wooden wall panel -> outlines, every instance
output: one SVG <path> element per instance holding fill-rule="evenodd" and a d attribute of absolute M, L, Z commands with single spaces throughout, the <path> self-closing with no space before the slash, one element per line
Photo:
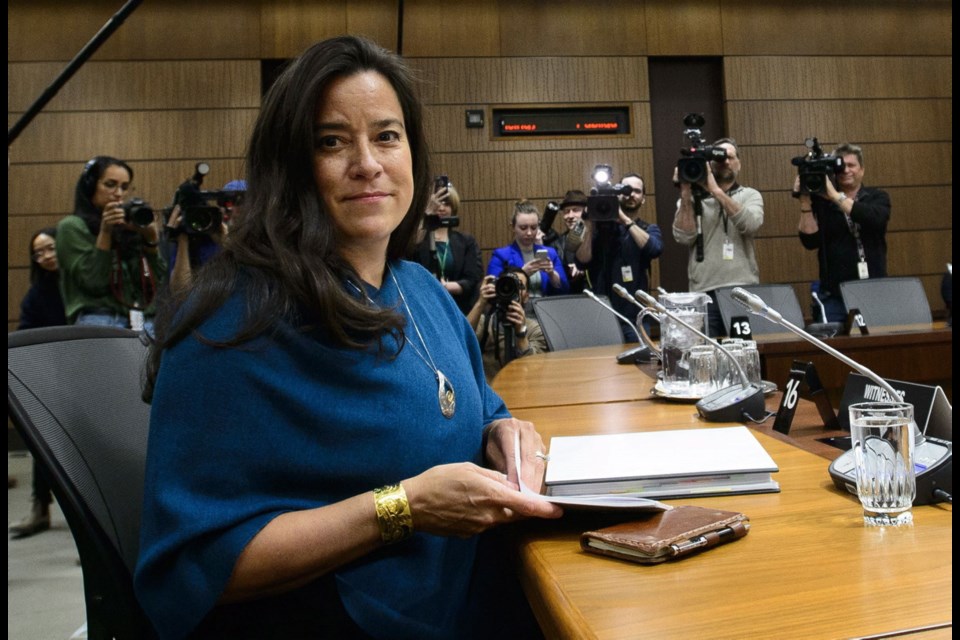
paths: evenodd
<path fill-rule="evenodd" d="M 248 108 L 259 109 L 260 67 L 256 60 L 204 60 L 195 61 L 90 62 L 83 66 L 44 109 L 44 113 L 71 111 L 153 110 L 203 108 Z M 46 88 L 63 66 L 58 63 L 8 63 L 8 81 L 11 91 L 8 100 L 8 112 L 24 112 Z"/>
<path fill-rule="evenodd" d="M 446 0 L 405 0 L 403 20 L 403 55 L 414 58 L 423 57 L 452 58 L 466 56 L 497 56 L 501 54 L 500 35 L 499 1 L 451 3 Z"/>
<path fill-rule="evenodd" d="M 732 56 L 724 59 L 725 92 L 727 100 L 807 100 L 824 101 L 847 98 L 869 99 L 892 98 L 912 99 L 921 98 L 952 98 L 952 56 L 888 57 L 757 56 L 743 57 Z"/>
<path fill-rule="evenodd" d="M 647 55 L 654 56 L 688 56 L 723 55 L 721 0 L 681 0 L 669 2 L 648 0 L 645 4 Z"/>
<path fill-rule="evenodd" d="M 387 49 L 395 51 L 397 47 L 398 0 L 326 1 L 320 3 L 310 0 L 283 0 L 279 1 L 262 1 L 260 14 L 261 34 L 260 58 L 293 58 L 315 42 L 331 37 L 347 34 L 363 35 L 374 40 Z"/>
<path fill-rule="evenodd" d="M 259 2 L 238 2 L 234 0 L 207 0 L 203 2 L 188 0 L 165 0 L 161 2 L 146 2 L 139 6 L 97 51 L 90 60 L 225 59 L 255 58 L 259 56 Z M 88 0 L 81 2 L 66 0 L 49 0 L 41 2 L 15 0 L 8 4 L 8 61 L 71 60 L 111 18 L 124 3 L 113 0 Z"/>
<path fill-rule="evenodd" d="M 258 112 L 257 108 L 228 110 L 142 111 L 43 113 L 38 116 L 11 148 L 12 162 L 58 162 L 87 158 L 102 152 L 131 161 L 143 158 L 184 158 L 209 159 L 241 157 Z"/>
<path fill-rule="evenodd" d="M 749 1 L 739 0 L 722 0 L 722 29 L 724 54 L 728 56 L 747 55 L 816 55 L 847 56 L 882 55 L 952 55 L 952 20 L 944 18 L 951 15 L 951 3 L 946 0 L 879 0 L 868 3 L 840 3 L 829 0 L 814 0 L 801 4 L 791 0 Z"/>
<path fill-rule="evenodd" d="M 824 102 L 819 100 L 793 101 L 740 101 L 727 103 L 728 130 L 734 132 L 739 144 L 777 144 L 800 145 L 806 137 L 815 136 L 819 139 L 831 141 L 852 140 L 862 143 L 896 141 L 938 141 L 950 137 L 952 130 L 952 99 L 908 100 L 866 100 L 840 100 Z"/>
<path fill-rule="evenodd" d="M 640 57 L 562 58 L 529 58 L 495 58 L 411 59 L 410 63 L 420 71 L 423 80 L 422 99 L 428 105 L 444 104 L 579 103 L 649 101 L 646 58 Z"/>
<path fill-rule="evenodd" d="M 608 0 L 602 3 L 583 2 L 579 0 L 553 0 L 546 2 L 539 0 L 517 0 L 500 4 L 501 56 L 522 56 L 639 55 L 646 53 L 646 39 L 644 3 L 633 0 Z"/>

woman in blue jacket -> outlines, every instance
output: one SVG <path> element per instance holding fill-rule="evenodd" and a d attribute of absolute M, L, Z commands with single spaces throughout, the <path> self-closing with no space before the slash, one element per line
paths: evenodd
<path fill-rule="evenodd" d="M 487 274 L 497 276 L 509 265 L 520 268 L 528 275 L 528 290 L 531 298 L 569 293 L 569 284 L 561 260 L 554 249 L 537 243 L 537 238 L 540 227 L 540 211 L 529 199 L 516 202 L 511 222 L 515 237 L 514 242 L 509 245 L 495 250 L 488 265 Z"/>

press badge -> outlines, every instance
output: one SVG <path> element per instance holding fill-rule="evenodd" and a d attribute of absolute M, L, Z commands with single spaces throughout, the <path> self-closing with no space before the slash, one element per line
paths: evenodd
<path fill-rule="evenodd" d="M 144 314 L 142 310 L 136 309 L 130 309 L 129 314 L 129 320 L 130 328 L 135 331 L 141 331 L 144 327 Z"/>
<path fill-rule="evenodd" d="M 867 263 L 864 261 L 860 261 L 858 264 L 858 271 L 860 279 L 869 279 L 868 267 Z"/>
<path fill-rule="evenodd" d="M 734 245 L 729 239 L 725 239 L 723 244 L 722 251 L 722 256 L 723 260 L 734 260 Z"/>
<path fill-rule="evenodd" d="M 632 268 L 630 265 L 625 265 L 621 267 L 622 280 L 625 284 L 633 281 Z"/>

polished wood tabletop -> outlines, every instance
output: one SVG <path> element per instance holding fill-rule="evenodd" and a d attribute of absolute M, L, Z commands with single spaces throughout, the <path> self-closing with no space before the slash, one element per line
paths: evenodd
<path fill-rule="evenodd" d="M 839 638 L 912 634 L 922 639 L 952 636 L 952 505 L 915 506 L 913 528 L 868 528 L 863 525 L 860 505 L 854 496 L 835 488 L 827 470 L 833 447 L 814 452 L 800 447 L 826 433 L 812 404 L 802 402 L 788 437 L 771 431 L 769 425 L 752 425 L 757 438 L 779 466 L 780 493 L 669 500 L 670 504 L 693 504 L 743 512 L 751 519 L 751 531 L 745 538 L 675 562 L 646 566 L 586 553 L 579 548 L 579 533 L 626 519 L 608 514 L 568 512 L 561 521 L 526 521 L 517 533 L 521 576 L 528 597 L 547 638 Z M 575 379 L 601 381 L 604 387 L 584 403 L 573 403 L 569 397 L 582 391 L 560 390 L 561 401 L 546 392 L 538 404 L 510 408 L 516 417 L 534 422 L 548 444 L 552 436 L 728 426 L 700 421 L 691 404 L 672 403 L 646 395 L 636 400 L 636 384 L 649 384 L 642 367 L 617 365 L 613 358 L 617 349 L 591 349 L 532 356 L 509 363 L 492 384 L 505 397 L 525 398 L 514 388 L 525 383 L 525 372 L 538 371 L 552 382 Z M 777 396 L 768 399 L 768 408 L 776 409 Z M 620 375 L 632 380 L 619 385 Z M 612 389 L 624 390 L 618 399 Z M 526 381 L 540 387 L 544 381 Z"/>

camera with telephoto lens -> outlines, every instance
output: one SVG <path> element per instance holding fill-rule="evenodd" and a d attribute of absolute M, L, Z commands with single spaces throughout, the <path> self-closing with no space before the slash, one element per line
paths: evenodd
<path fill-rule="evenodd" d="M 139 227 L 144 228 L 153 223 L 154 219 L 154 210 L 142 199 L 138 198 L 134 198 L 122 204 L 122 209 L 124 213 L 124 222 L 132 224 Z"/>
<path fill-rule="evenodd" d="M 178 187 L 170 211 L 176 206 L 180 207 L 180 225 L 170 231 L 170 236 L 176 236 L 182 231 L 190 235 L 209 236 L 220 232 L 224 219 L 223 207 L 237 204 L 242 197 L 243 192 L 235 191 L 206 191 L 201 189 L 204 177 L 210 170 L 208 163 L 199 162 L 196 166 L 194 175 Z"/>
<path fill-rule="evenodd" d="M 591 188 L 587 201 L 587 206 L 582 215 L 582 219 L 597 223 L 610 222 L 616 222 L 619 218 L 620 203 L 619 196 L 632 194 L 632 186 L 619 184 L 610 184 L 613 173 L 612 166 L 601 164 L 595 166 L 592 176 L 596 186 Z"/>
<path fill-rule="evenodd" d="M 805 139 L 805 145 L 809 150 L 806 155 L 796 157 L 791 160 L 791 164 L 798 167 L 798 171 L 800 191 L 793 196 L 798 198 L 800 194 L 817 194 L 826 192 L 826 183 L 831 175 L 835 176 L 844 169 L 843 159 L 832 154 L 824 154 L 822 149 L 816 137 Z"/>
<path fill-rule="evenodd" d="M 689 142 L 690 146 L 681 149 L 682 156 L 677 163 L 677 178 L 680 183 L 698 184 L 706 178 L 707 172 L 706 162 L 711 161 L 721 161 L 727 159 L 727 153 L 724 148 L 704 144 L 702 130 L 705 120 L 701 114 L 689 113 L 683 118 L 684 129 L 683 134 Z"/>
<path fill-rule="evenodd" d="M 514 273 L 501 273 L 496 279 L 494 283 L 495 293 L 494 303 L 501 321 L 505 321 L 506 312 L 513 301 L 519 301 L 522 288 L 522 284 L 518 275 Z"/>

